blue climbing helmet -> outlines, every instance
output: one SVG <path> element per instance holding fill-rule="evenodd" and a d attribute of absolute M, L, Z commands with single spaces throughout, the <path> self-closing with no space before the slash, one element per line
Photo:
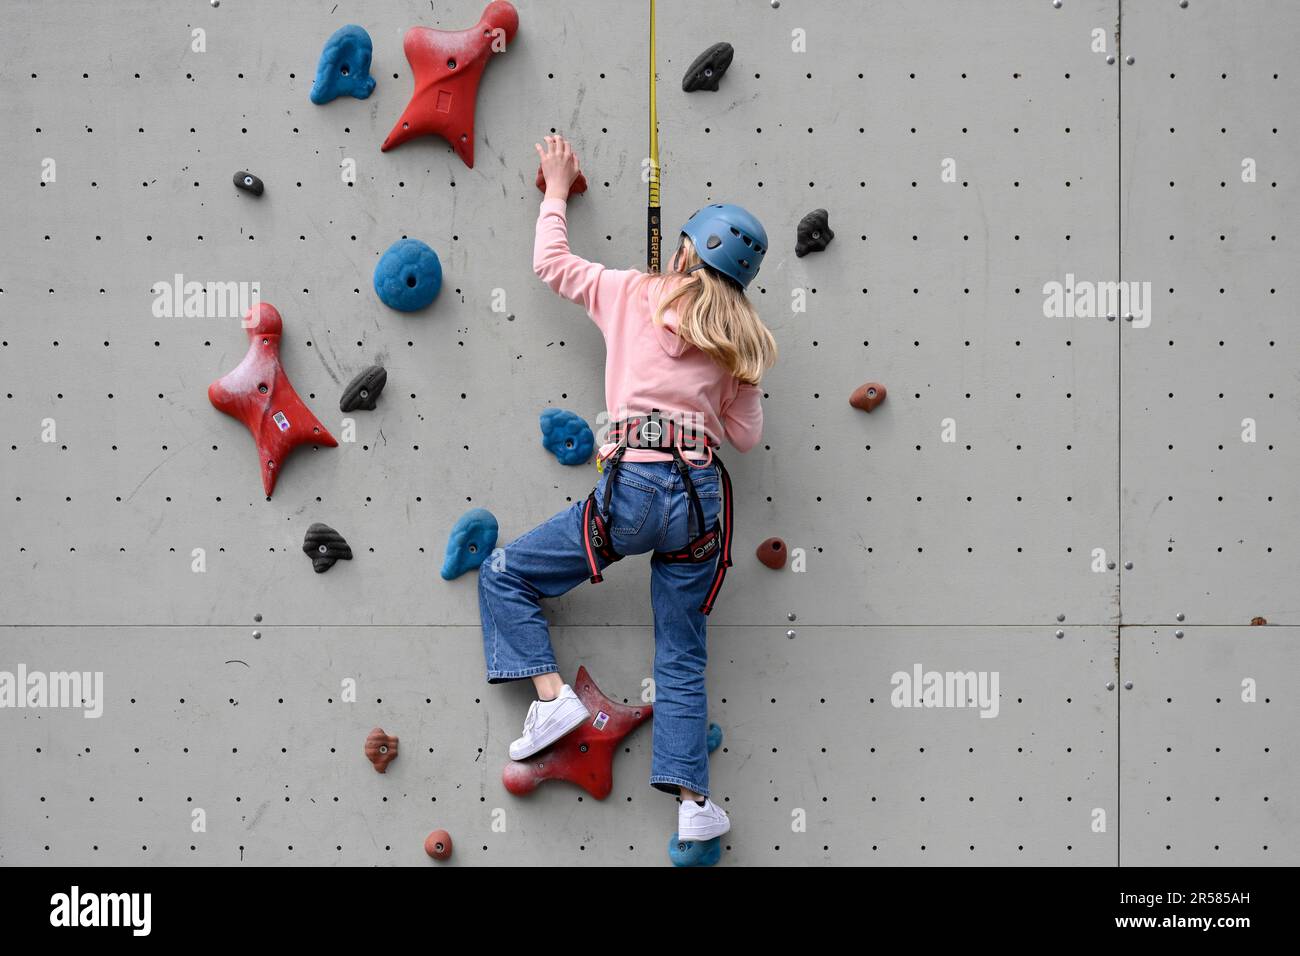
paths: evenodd
<path fill-rule="evenodd" d="M 696 210 L 682 228 L 681 232 L 692 240 L 697 254 L 703 263 L 734 280 L 744 289 L 757 273 L 768 246 L 767 234 L 758 219 L 745 209 L 735 204 L 712 204 Z M 685 270 L 689 272 L 701 267 L 697 265 Z"/>

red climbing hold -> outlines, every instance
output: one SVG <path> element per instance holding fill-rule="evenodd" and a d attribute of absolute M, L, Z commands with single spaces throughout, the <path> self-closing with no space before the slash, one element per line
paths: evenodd
<path fill-rule="evenodd" d="M 632 706 L 616 703 L 605 696 L 594 683 L 584 666 L 579 668 L 573 687 L 591 715 L 589 720 L 546 749 L 522 761 L 509 761 L 503 770 L 503 784 L 514 795 L 524 795 L 531 792 L 545 779 L 561 779 L 577 784 L 597 799 L 604 799 L 612 791 L 612 763 L 616 749 L 627 735 L 652 716 L 653 705 Z"/>
<path fill-rule="evenodd" d="M 886 390 L 883 385 L 873 382 L 868 382 L 861 386 L 852 393 L 849 402 L 853 407 L 869 413 L 886 399 Z"/>
<path fill-rule="evenodd" d="M 779 570 L 784 567 L 787 561 L 787 547 L 782 539 L 775 537 L 771 537 L 762 542 L 756 550 L 756 555 L 760 562 L 770 568 Z"/>
<path fill-rule="evenodd" d="M 583 173 L 579 171 L 578 175 L 571 184 L 569 192 L 570 196 L 585 193 L 588 187 L 588 184 Z M 535 181 L 538 190 L 545 192 L 546 184 L 542 169 L 539 165 Z"/>
<path fill-rule="evenodd" d="M 365 747 L 365 755 L 372 763 L 376 771 L 380 773 L 386 773 L 386 766 L 398 756 L 398 737 L 387 735 L 382 728 L 376 728 L 371 731 L 366 740 Z"/>
<path fill-rule="evenodd" d="M 424 846 L 426 853 L 435 860 L 444 861 L 451 857 L 452 849 L 452 841 L 448 831 L 439 829 L 431 832 L 426 839 Z"/>
<path fill-rule="evenodd" d="M 209 386 L 208 397 L 217 409 L 241 421 L 253 435 L 259 456 L 265 495 L 271 496 L 284 460 L 296 446 L 308 443 L 333 447 L 338 443 L 300 399 L 282 368 L 279 356 L 282 320 L 277 310 L 267 303 L 260 303 L 244 315 L 243 323 L 250 341 L 249 350 L 238 366 Z"/>
<path fill-rule="evenodd" d="M 507 0 L 494 0 L 485 10 L 478 24 L 470 29 L 454 32 L 416 26 L 409 29 L 404 36 L 404 51 L 414 73 L 414 90 L 406 109 L 381 146 L 383 152 L 421 135 L 438 135 L 446 139 L 469 168 L 474 166 L 474 113 L 479 82 L 490 55 L 504 51 L 518 30 L 518 13 Z"/>

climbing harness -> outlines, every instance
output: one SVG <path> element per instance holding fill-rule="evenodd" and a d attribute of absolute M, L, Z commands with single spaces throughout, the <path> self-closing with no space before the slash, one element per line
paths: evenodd
<path fill-rule="evenodd" d="M 733 505 L 730 477 L 722 461 L 714 453 L 706 438 L 698 429 L 661 416 L 659 409 L 615 422 L 610 426 L 610 437 L 618 445 L 604 460 L 609 469 L 603 504 L 593 489 L 583 507 L 583 528 L 584 548 L 593 584 L 603 580 L 597 560 L 598 556 L 610 564 L 624 557 L 613 548 L 609 531 L 611 527 L 610 504 L 612 487 L 627 449 L 652 449 L 670 452 L 690 498 L 691 511 L 688 515 L 688 536 L 692 515 L 699 534 L 678 551 L 654 551 L 654 559 L 670 563 L 702 563 L 716 559 L 717 566 L 713 581 L 699 610 L 704 616 L 710 613 L 728 568 L 732 565 Z M 704 467 L 712 463 L 718 466 L 722 495 L 721 510 L 713 528 L 706 530 L 703 508 L 690 474 L 691 467 Z M 690 465 L 681 450 L 702 450 L 710 453 L 705 465 Z"/>

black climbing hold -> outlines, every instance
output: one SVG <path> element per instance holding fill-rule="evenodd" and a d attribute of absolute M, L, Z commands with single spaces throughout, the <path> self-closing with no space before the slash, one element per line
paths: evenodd
<path fill-rule="evenodd" d="M 711 46 L 698 56 L 688 69 L 682 81 L 682 89 L 686 92 L 693 92 L 699 90 L 717 91 L 720 80 L 732 62 L 734 50 L 730 43 L 720 42 Z"/>
<path fill-rule="evenodd" d="M 322 573 L 330 569 L 337 560 L 352 560 L 352 553 L 350 547 L 341 535 L 327 525 L 318 522 L 311 525 L 306 533 L 302 550 L 312 558 L 313 566 L 317 573 Z"/>
<path fill-rule="evenodd" d="M 359 373 L 347 386 L 340 401 L 340 410 L 346 413 L 356 409 L 373 410 L 386 383 L 386 371 L 382 366 L 374 365 Z"/>
<path fill-rule="evenodd" d="M 260 178 L 246 171 L 240 171 L 235 173 L 233 179 L 234 185 L 238 188 L 260 196 L 264 190 L 264 185 Z"/>
<path fill-rule="evenodd" d="M 800 221 L 797 228 L 796 257 L 802 257 L 811 252 L 824 250 L 835 236 L 828 223 L 828 213 L 826 209 L 816 209 L 804 216 Z"/>

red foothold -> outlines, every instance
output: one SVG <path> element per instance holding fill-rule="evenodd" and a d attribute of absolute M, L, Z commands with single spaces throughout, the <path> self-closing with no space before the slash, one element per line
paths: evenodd
<path fill-rule="evenodd" d="M 869 413 L 886 399 L 886 388 L 881 384 L 869 381 L 861 386 L 852 393 L 849 402 L 853 407 Z"/>
<path fill-rule="evenodd" d="M 248 352 L 238 366 L 209 386 L 208 395 L 211 403 L 219 410 L 239 420 L 248 428 L 256 443 L 265 494 L 271 496 L 284 461 L 296 446 L 307 443 L 335 447 L 337 442 L 299 397 L 281 366 L 279 348 L 283 322 L 278 310 L 266 303 L 260 303 L 245 314 L 243 321 L 249 340 Z"/>
<path fill-rule="evenodd" d="M 570 196 L 585 193 L 588 187 L 584 174 L 580 171 L 570 187 L 569 192 Z M 544 192 L 546 187 L 545 180 L 541 166 L 539 165 L 535 181 L 536 185 L 539 190 Z"/>
<path fill-rule="evenodd" d="M 591 715 L 587 722 L 542 751 L 522 761 L 509 761 L 503 771 L 503 784 L 513 794 L 522 796 L 531 792 L 545 779 L 561 779 L 579 785 L 597 799 L 604 799 L 612 790 L 612 762 L 616 751 L 625 737 L 653 715 L 653 705 L 630 706 L 612 701 L 596 687 L 585 667 L 580 667 L 572 687 Z"/>
<path fill-rule="evenodd" d="M 494 53 L 504 51 L 518 30 L 518 12 L 507 0 L 495 0 L 487 6 L 477 26 L 461 31 L 443 31 L 421 26 L 409 28 L 404 37 L 403 48 L 414 73 L 414 89 L 407 107 L 381 146 L 381 151 L 387 151 L 421 135 L 437 135 L 445 138 L 469 168 L 474 166 L 474 116 L 478 86 L 487 62 Z"/>
<path fill-rule="evenodd" d="M 452 855 L 452 839 L 446 830 L 439 829 L 432 832 L 427 836 L 424 846 L 426 852 L 431 858 L 441 861 L 447 860 Z"/>
<path fill-rule="evenodd" d="M 782 539 L 775 537 L 771 537 L 762 542 L 756 550 L 756 555 L 760 562 L 772 569 L 782 569 L 786 564 L 788 555 L 786 545 Z"/>
<path fill-rule="evenodd" d="M 376 771 L 380 773 L 386 773 L 386 766 L 398 756 L 398 737 L 387 735 L 382 728 L 376 728 L 371 731 L 366 740 L 365 749 L 365 755 L 372 763 Z"/>

